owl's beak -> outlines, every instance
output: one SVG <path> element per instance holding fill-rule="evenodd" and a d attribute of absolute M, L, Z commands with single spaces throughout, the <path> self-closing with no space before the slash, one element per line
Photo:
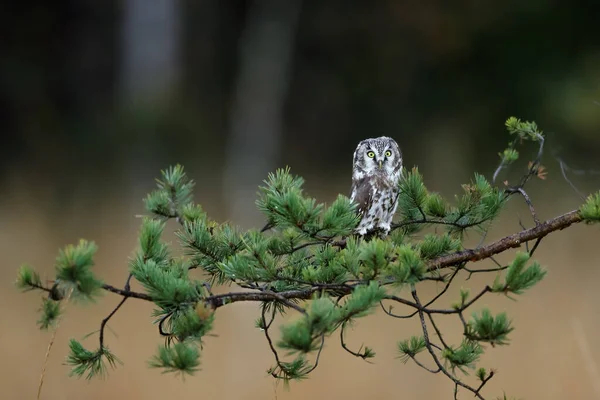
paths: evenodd
<path fill-rule="evenodd" d="M 380 159 L 379 164 L 379 169 L 382 169 L 382 162 Z"/>

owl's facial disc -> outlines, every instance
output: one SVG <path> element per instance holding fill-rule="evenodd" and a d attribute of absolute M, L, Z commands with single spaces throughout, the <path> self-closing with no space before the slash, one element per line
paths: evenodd
<path fill-rule="evenodd" d="M 354 170 L 353 175 L 354 179 L 361 179 L 365 176 L 370 176 L 379 175 L 385 177 L 391 176 L 398 173 L 401 168 L 402 158 L 397 145 L 393 139 L 386 137 L 367 139 L 359 143 L 354 154 Z"/>
<path fill-rule="evenodd" d="M 366 154 L 368 158 L 367 161 L 373 164 L 375 168 L 381 171 L 389 164 L 390 164 L 394 157 L 392 151 L 387 147 L 383 149 L 378 149 L 375 147 L 368 150 Z"/>

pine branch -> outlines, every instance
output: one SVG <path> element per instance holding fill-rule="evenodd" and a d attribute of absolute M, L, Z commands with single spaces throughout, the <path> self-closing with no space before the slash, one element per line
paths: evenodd
<path fill-rule="evenodd" d="M 564 229 L 573 224 L 583 222 L 582 218 L 576 209 L 558 217 L 542 222 L 538 226 L 507 236 L 482 248 L 464 250 L 435 258 L 427 263 L 427 271 L 430 272 L 459 265 L 463 263 L 479 261 L 486 259 L 512 248 L 520 247 L 523 243 L 544 237 L 553 232 Z M 313 287 L 305 289 L 284 291 L 279 293 L 262 291 L 232 292 L 205 297 L 204 301 L 215 308 L 238 302 L 263 302 L 288 300 L 292 299 L 303 300 L 310 299 L 316 293 L 323 290 L 335 292 L 345 295 L 350 294 L 357 284 L 348 285 L 344 284 L 336 285 L 318 284 Z M 118 288 L 104 283 L 102 288 L 110 292 L 126 297 L 130 297 L 152 302 L 153 298 L 146 294 Z M 402 300 L 401 303 L 415 307 L 411 301 Z M 498 271 L 505 268 L 495 268 L 481 271 Z"/>
<path fill-rule="evenodd" d="M 524 188 L 532 177 L 546 178 L 541 161 L 545 139 L 534 123 L 510 118 L 505 125 L 514 138 L 504 152 L 494 178 L 518 158 L 517 145 L 526 140 L 539 143 L 538 153 L 516 185 L 505 184 L 503 189 L 492 186 L 482 175 L 476 174 L 451 206 L 438 194 L 428 192 L 417 169 L 405 173 L 399 183 L 398 220 L 388 237 L 372 232 L 362 238 L 353 234 L 360 218 L 352 201 L 342 194 L 328 207 L 303 193 L 303 179 L 283 169 L 271 174 L 260 189 L 257 207 L 266 215 L 267 223 L 263 229 L 245 231 L 209 219 L 200 206 L 192 203 L 193 184 L 180 165 L 163 171 L 156 189 L 144 200 L 149 216 L 143 218 L 139 234 L 139 247 L 129 261 L 129 274 L 122 289 L 103 282 L 93 274 L 95 243 L 83 240 L 60 251 L 56 264 L 56 279 L 45 285 L 38 273 L 26 265 L 20 268 L 16 284 L 23 291 L 37 290 L 45 293 L 39 323 L 42 330 L 58 321 L 59 301 L 94 300 L 101 289 L 123 297 L 118 304 L 100 323 L 98 349 L 89 351 L 73 338 L 68 359 L 73 375 L 91 378 L 120 362 L 104 343 L 106 325 L 129 298 L 154 303 L 153 318 L 165 343 L 150 361 L 150 366 L 183 376 L 198 371 L 204 336 L 211 330 L 217 309 L 238 302 L 260 302 L 261 315 L 256 324 L 263 332 L 276 362 L 268 374 L 285 382 L 303 379 L 317 368 L 326 339 L 339 329 L 339 344 L 349 354 L 366 360 L 376 355 L 368 346 L 354 351 L 345 343 L 345 327 L 379 307 L 390 317 L 404 319 L 418 316 L 423 334 L 397 342 L 401 361 L 411 361 L 433 374 L 443 374 L 453 382 L 455 399 L 460 386 L 482 400 L 481 390 L 496 372 L 477 369 L 478 387 L 467 384 L 459 374 L 475 368 L 485 348 L 480 344 L 507 345 L 513 325 L 505 313 L 495 314 L 486 309 L 473 311 L 471 319 L 466 314 L 487 294 L 520 295 L 543 279 L 547 271 L 531 258 L 545 236 L 580 222 L 600 223 L 600 193 L 589 196 L 579 209 L 543 222 L 539 220 L 532 200 Z M 490 225 L 513 194 L 524 198 L 535 226 L 527 228 L 519 221 L 521 230 L 486 245 Z M 494 273 L 495 278 L 470 298 L 470 289 L 460 289 L 460 299 L 446 308 L 438 305 L 461 274 L 466 281 L 474 274 Z M 457 318 L 463 328 L 461 344 L 450 343 L 438 325 L 437 318 Z M 174 219 L 180 224 L 175 233 L 185 253 L 179 257 L 162 238 L 168 219 Z M 524 244 L 526 252 L 517 252 L 511 264 L 501 266 L 493 256 Z M 276 341 L 272 329 L 276 315 L 295 310 L 295 318 L 281 326 L 280 336 Z M 417 285 L 443 284 L 437 294 L 423 302 L 417 294 Z M 477 247 L 464 249 L 464 235 L 471 230 L 482 235 Z M 236 284 L 241 290 L 214 295 L 211 289 L 211 284 Z M 469 263 L 490 259 L 495 268 L 472 268 Z M 395 314 L 390 303 L 408 307 L 406 315 Z M 412 299 L 402 298 L 397 289 L 410 286 Z M 436 227 L 435 234 L 414 235 L 425 227 Z M 130 279 L 137 280 L 143 291 L 131 291 Z M 277 349 L 282 349 L 296 358 L 286 362 Z M 189 273 L 196 268 L 205 274 L 201 280 Z M 435 366 L 421 360 L 421 353 L 428 354 Z"/>
<path fill-rule="evenodd" d="M 462 387 L 474 393 L 474 396 L 481 400 L 485 400 L 479 393 L 480 388 L 478 389 L 472 387 L 466 384 L 458 379 L 445 368 L 440 361 L 439 357 L 436 354 L 430 341 L 427 327 L 424 316 L 424 313 L 422 309 L 420 300 L 417 294 L 416 290 L 413 285 L 411 291 L 412 295 L 417 305 L 420 309 L 418 313 L 424 340 L 425 342 L 425 346 L 439 370 L 457 385 Z"/>

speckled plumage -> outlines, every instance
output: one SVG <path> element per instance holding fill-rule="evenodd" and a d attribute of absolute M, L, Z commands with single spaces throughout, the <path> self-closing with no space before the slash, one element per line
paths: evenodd
<path fill-rule="evenodd" d="M 392 138 L 386 137 L 365 139 L 359 143 L 354 153 L 352 183 L 351 200 L 358 204 L 358 210 L 362 217 L 356 231 L 360 236 L 376 230 L 381 230 L 385 235 L 390 231 L 392 220 L 397 207 L 398 185 L 402 170 L 402 155 L 397 143 Z"/>

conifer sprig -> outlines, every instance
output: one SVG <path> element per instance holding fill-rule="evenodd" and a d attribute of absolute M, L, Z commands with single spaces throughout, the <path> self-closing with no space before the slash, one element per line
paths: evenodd
<path fill-rule="evenodd" d="M 67 358 L 66 364 L 72 366 L 71 375 L 78 377 L 84 377 L 89 380 L 94 377 L 99 377 L 104 378 L 107 374 L 107 365 L 113 369 L 115 368 L 117 363 L 122 364 L 120 360 L 105 347 L 101 347 L 93 352 L 86 349 L 76 339 L 71 339 L 69 343 L 70 352 Z"/>
<path fill-rule="evenodd" d="M 82 239 L 76 246 L 70 244 L 60 251 L 56 261 L 56 282 L 61 292 L 65 293 L 69 292 L 72 300 L 86 300 L 93 301 L 96 297 L 102 293 L 102 284 L 104 283 L 93 274 L 92 269 L 94 264 L 93 257 L 98 248 L 94 243 Z"/>
<path fill-rule="evenodd" d="M 581 215 L 585 222 L 589 224 L 594 223 L 600 222 L 600 191 L 591 195 L 587 198 L 585 203 L 580 207 L 579 211 Z"/>
<path fill-rule="evenodd" d="M 400 360 L 405 363 L 412 359 L 419 353 L 426 349 L 426 343 L 424 337 L 420 336 L 413 336 L 409 339 L 403 340 L 398 342 L 397 347 L 400 354 Z"/>
<path fill-rule="evenodd" d="M 400 193 L 398 199 L 399 208 L 401 217 L 399 222 L 393 225 L 393 229 L 401 229 L 403 233 L 412 235 L 431 225 L 440 225 L 446 227 L 449 234 L 460 239 L 469 228 L 485 230 L 486 224 L 496 218 L 505 204 L 508 197 L 504 191 L 491 186 L 489 182 L 482 175 L 476 174 L 474 180 L 469 184 L 463 186 L 464 195 L 455 197 L 456 206 L 450 206 L 438 193 L 429 193 L 424 184 L 423 179 L 417 169 L 413 167 L 413 170 L 404 174 L 403 178 L 400 182 Z"/>
<path fill-rule="evenodd" d="M 190 343 L 180 342 L 170 346 L 162 346 L 158 348 L 157 354 L 152 357 L 148 364 L 151 368 L 161 368 L 163 373 L 175 373 L 181 375 L 182 377 L 186 375 L 192 375 L 199 370 L 200 360 L 200 355 L 197 345 Z"/>

